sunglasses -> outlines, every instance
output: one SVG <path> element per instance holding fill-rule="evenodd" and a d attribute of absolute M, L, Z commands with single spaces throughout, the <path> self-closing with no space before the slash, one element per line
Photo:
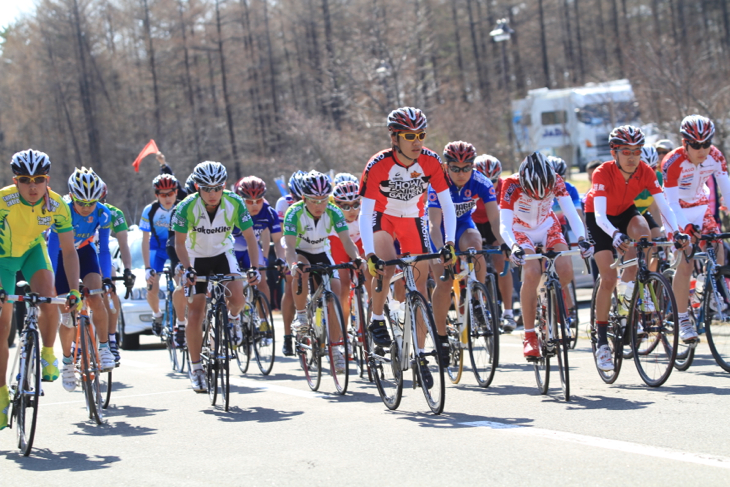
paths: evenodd
<path fill-rule="evenodd" d="M 198 186 L 201 191 L 209 193 L 222 191 L 224 189 L 224 185 L 220 185 L 212 187 L 206 186 Z"/>
<path fill-rule="evenodd" d="M 669 153 L 671 151 L 661 151 L 657 150 L 657 154 L 662 157 Z"/>
<path fill-rule="evenodd" d="M 16 178 L 19 183 L 26 184 L 40 184 L 48 180 L 48 176 L 42 175 L 37 176 L 20 176 Z"/>
<path fill-rule="evenodd" d="M 171 191 L 166 193 L 156 192 L 156 195 L 163 197 L 167 197 L 174 196 L 176 192 L 177 191 Z"/>
<path fill-rule="evenodd" d="M 305 198 L 305 199 L 310 202 L 314 204 L 326 204 L 329 200 L 329 198 L 320 199 L 316 199 L 308 197 Z"/>
<path fill-rule="evenodd" d="M 426 132 L 416 133 L 403 133 L 399 132 L 396 134 L 402 137 L 407 141 L 415 141 L 416 139 L 417 138 L 422 141 L 426 138 Z"/>
<path fill-rule="evenodd" d="M 712 144 L 712 140 L 708 140 L 703 143 L 692 142 L 688 140 L 685 139 L 685 141 L 692 149 L 697 150 L 710 148 Z"/>
<path fill-rule="evenodd" d="M 337 206 L 341 209 L 345 211 L 354 210 L 360 209 L 361 205 L 361 203 L 359 202 L 355 202 L 351 204 L 343 204 L 337 203 Z"/>
<path fill-rule="evenodd" d="M 626 149 L 616 150 L 625 156 L 629 156 L 633 155 L 636 156 L 640 156 L 643 150 L 639 149 L 634 150 Z"/>
<path fill-rule="evenodd" d="M 261 197 L 263 198 L 253 199 L 245 199 L 245 203 L 251 205 L 253 205 L 260 204 L 263 200 L 265 198 Z"/>
<path fill-rule="evenodd" d="M 460 167 L 459 167 L 451 165 L 448 165 L 449 172 L 450 171 L 454 173 L 468 173 L 474 170 L 472 166 Z"/>
<path fill-rule="evenodd" d="M 72 197 L 73 200 L 75 204 L 79 205 L 81 207 L 91 207 L 95 205 L 98 201 L 99 200 L 86 201 L 80 200 L 75 197 Z"/>

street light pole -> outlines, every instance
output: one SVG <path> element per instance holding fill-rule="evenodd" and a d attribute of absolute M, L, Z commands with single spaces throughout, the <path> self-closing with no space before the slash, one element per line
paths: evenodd
<path fill-rule="evenodd" d="M 508 75 L 506 67 L 507 63 L 506 44 L 504 41 L 508 41 L 515 31 L 510 27 L 506 18 L 498 19 L 496 28 L 490 32 L 490 36 L 493 42 L 501 44 L 501 68 L 503 76 L 503 84 L 506 96 L 507 111 L 508 138 L 510 150 L 513 156 L 510 160 L 510 169 L 514 172 L 514 141 L 513 118 L 511 106 L 511 100 Z"/>

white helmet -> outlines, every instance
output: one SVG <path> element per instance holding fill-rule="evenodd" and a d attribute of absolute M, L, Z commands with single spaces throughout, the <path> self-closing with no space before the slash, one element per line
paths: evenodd
<path fill-rule="evenodd" d="M 227 172 L 224 166 L 220 162 L 208 161 L 197 164 L 193 171 L 193 177 L 196 183 L 200 186 L 214 187 L 222 185 L 227 181 Z"/>
<path fill-rule="evenodd" d="M 84 201 L 95 201 L 101 199 L 104 189 L 104 183 L 94 171 L 90 168 L 83 167 L 80 169 L 76 168 L 68 180 L 69 193 L 76 199 Z"/>
<path fill-rule="evenodd" d="M 28 149 L 14 154 L 11 160 L 11 169 L 15 175 L 25 176 L 48 175 L 51 166 L 51 162 L 47 154 L 43 152 L 30 149 Z"/>
<path fill-rule="evenodd" d="M 641 150 L 641 160 L 651 167 L 652 169 L 656 169 L 658 162 L 658 155 L 657 151 L 655 147 L 650 145 L 644 145 Z"/>

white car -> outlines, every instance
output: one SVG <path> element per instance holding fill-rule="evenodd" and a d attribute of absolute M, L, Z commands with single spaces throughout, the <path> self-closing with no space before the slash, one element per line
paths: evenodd
<path fill-rule="evenodd" d="M 140 334 L 150 335 L 153 318 L 151 309 L 146 299 L 147 295 L 147 284 L 145 280 L 145 268 L 141 250 L 142 238 L 143 233 L 135 224 L 128 229 L 128 242 L 132 259 L 132 272 L 136 278 L 133 290 L 129 299 L 125 299 L 126 290 L 121 281 L 116 281 L 117 293 L 120 299 L 122 310 L 118 318 L 117 332 L 119 337 L 118 342 L 121 348 L 129 350 L 138 348 Z M 109 248 L 119 277 L 124 268 L 118 248 L 116 239 L 110 238 Z M 166 280 L 164 274 L 160 281 L 160 309 L 164 313 L 165 304 L 164 291 L 166 287 Z"/>

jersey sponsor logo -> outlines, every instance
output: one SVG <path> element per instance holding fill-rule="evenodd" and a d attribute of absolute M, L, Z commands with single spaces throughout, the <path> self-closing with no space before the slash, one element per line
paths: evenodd
<path fill-rule="evenodd" d="M 504 201 L 509 202 L 507 203 L 511 202 L 511 198 L 514 193 L 518 188 L 520 186 L 516 185 L 518 184 L 512 183 L 507 189 L 504 194 L 504 198 L 503 196 Z"/>
<path fill-rule="evenodd" d="M 46 217 L 37 216 L 38 224 L 38 225 L 45 226 L 50 226 L 51 224 L 52 219 L 50 216 Z"/>
<path fill-rule="evenodd" d="M 410 173 L 410 177 L 413 179 L 420 177 L 421 175 L 422 174 L 417 171 L 414 171 Z"/>
<path fill-rule="evenodd" d="M 470 201 L 459 203 L 454 203 L 455 210 L 457 218 L 458 218 L 466 214 L 470 213 L 475 206 L 474 200 L 468 200 Z"/>
<path fill-rule="evenodd" d="M 3 199 L 8 207 L 15 205 L 20 203 L 20 197 L 19 193 L 12 193 L 14 194 L 7 195 L 3 197 Z"/>
<path fill-rule="evenodd" d="M 225 226 L 221 226 L 214 228 L 206 228 L 202 226 L 198 227 L 192 227 L 192 231 L 203 234 L 210 234 L 225 233 L 230 231 L 233 227 Z"/>
<path fill-rule="evenodd" d="M 603 184 L 595 183 L 593 186 L 594 191 L 605 191 L 605 187 Z"/>
<path fill-rule="evenodd" d="M 115 227 L 120 225 L 124 223 L 125 221 L 124 217 L 121 217 L 120 215 L 120 217 L 115 220 L 114 219 L 113 226 Z"/>
<path fill-rule="evenodd" d="M 311 239 L 309 238 L 305 235 L 299 235 L 300 239 L 314 246 L 324 243 L 328 238 L 327 236 L 317 239 Z"/>
<path fill-rule="evenodd" d="M 402 201 L 409 201 L 421 195 L 427 189 L 428 185 L 427 178 L 421 178 L 408 181 L 397 181 L 391 180 L 383 181 L 380 185 L 380 190 L 382 194 L 391 199 L 394 199 Z"/>

